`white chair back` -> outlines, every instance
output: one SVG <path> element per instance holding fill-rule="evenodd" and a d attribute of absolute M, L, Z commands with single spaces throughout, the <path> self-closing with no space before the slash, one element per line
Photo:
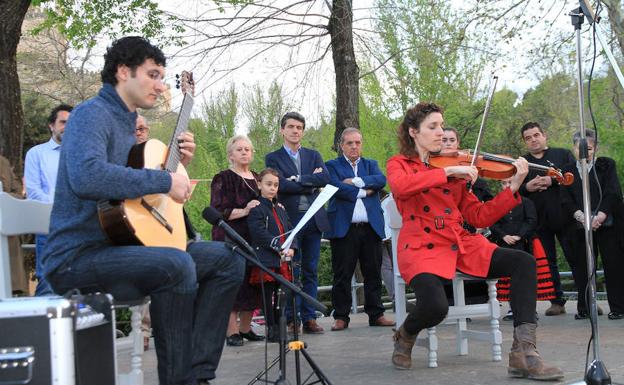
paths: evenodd
<path fill-rule="evenodd" d="M 397 325 L 401 325 L 406 317 L 406 313 L 405 282 L 402 278 L 398 267 L 397 256 L 398 237 L 402 226 L 402 218 L 398 210 L 392 194 L 388 194 L 382 202 L 382 207 L 384 214 L 384 218 L 386 225 L 390 228 L 391 236 L 393 267 L 393 281 L 395 297 L 395 319 Z"/>
<path fill-rule="evenodd" d="M 12 296 L 9 246 L 8 237 L 23 234 L 47 234 L 49 230 L 49 226 L 52 204 L 39 202 L 38 201 L 17 199 L 8 193 L 2 192 L 0 195 L 0 277 L 2 277 L 2 282 L 0 285 L 0 298 L 7 298 Z"/>

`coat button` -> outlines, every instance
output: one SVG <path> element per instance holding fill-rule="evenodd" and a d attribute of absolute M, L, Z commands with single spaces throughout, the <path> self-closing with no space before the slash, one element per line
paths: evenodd
<path fill-rule="evenodd" d="M 451 208 L 445 208 L 444 212 L 447 214 L 451 214 L 452 211 Z"/>
<path fill-rule="evenodd" d="M 413 220 L 415 220 L 415 216 L 414 215 L 410 215 L 410 219 Z"/>
<path fill-rule="evenodd" d="M 450 192 L 450 190 L 446 188 L 444 188 L 443 191 L 444 194 L 449 194 Z"/>
<path fill-rule="evenodd" d="M 429 189 L 425 189 L 421 191 L 424 193 L 428 193 L 429 191 Z"/>
<path fill-rule="evenodd" d="M 434 244 L 433 243 L 429 243 L 428 245 L 427 243 L 427 247 L 428 249 L 432 249 L 434 248 Z"/>
<path fill-rule="evenodd" d="M 426 205 L 423 207 L 424 212 L 428 212 L 430 211 L 430 207 Z"/>
<path fill-rule="evenodd" d="M 404 249 L 407 249 L 409 246 L 409 244 L 405 244 L 404 247 Z"/>
<path fill-rule="evenodd" d="M 453 244 L 452 246 L 451 244 L 451 250 L 456 251 L 458 250 L 458 246 L 457 244 Z"/>
<path fill-rule="evenodd" d="M 426 233 L 430 233 L 431 229 L 429 227 L 425 227 L 424 230 Z"/>

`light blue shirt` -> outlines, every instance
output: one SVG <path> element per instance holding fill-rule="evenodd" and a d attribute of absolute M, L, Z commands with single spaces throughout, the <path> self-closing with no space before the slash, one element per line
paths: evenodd
<path fill-rule="evenodd" d="M 53 202 L 54 198 L 60 155 L 61 145 L 57 143 L 51 138 L 48 142 L 37 145 L 31 148 L 26 154 L 25 163 L 24 175 L 26 187 L 27 198 L 48 203 Z"/>
<path fill-rule="evenodd" d="M 291 157 L 291 158 L 295 159 L 295 160 L 299 158 L 299 154 L 301 147 L 301 146 L 298 147 L 296 151 L 294 151 L 289 147 L 287 145 L 283 145 L 284 148 Z"/>

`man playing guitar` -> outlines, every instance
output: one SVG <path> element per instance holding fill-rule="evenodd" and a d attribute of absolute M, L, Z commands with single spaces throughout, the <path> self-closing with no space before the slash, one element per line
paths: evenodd
<path fill-rule="evenodd" d="M 76 288 L 84 292 L 100 291 L 112 294 L 116 300 L 133 300 L 151 296 L 151 312 L 160 384 L 206 384 L 212 379 L 222 352 L 228 316 L 238 287 L 243 278 L 244 266 L 242 259 L 234 256 L 222 242 L 190 242 L 185 251 L 171 247 L 151 247 L 140 245 L 117 246 L 110 241 L 100 226 L 97 211 L 97 201 L 133 199 L 151 194 L 165 194 L 178 204 L 190 199 L 191 187 L 187 176 L 179 172 L 147 168 L 137 169 L 126 166 L 131 147 L 136 143 L 135 126 L 138 108 L 152 108 L 166 87 L 163 82 L 166 60 L 161 50 L 140 37 L 126 37 L 116 41 L 106 50 L 104 68 L 101 73 L 103 85 L 98 95 L 76 107 L 67 125 L 60 160 L 55 200 L 52 212 L 49 237 L 43 257 L 44 270 L 55 292 L 62 293 Z M 192 159 L 195 148 L 193 134 L 183 133 L 178 136 L 182 164 L 187 165 Z"/>

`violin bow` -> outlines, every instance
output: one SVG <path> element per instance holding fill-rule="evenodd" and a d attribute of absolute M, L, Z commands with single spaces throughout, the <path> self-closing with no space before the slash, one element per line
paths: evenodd
<path fill-rule="evenodd" d="M 484 129 L 491 105 L 491 104 L 498 80 L 498 76 L 492 73 L 492 77 L 490 82 L 490 86 L 488 98 L 487 98 L 483 116 L 479 131 L 478 136 L 473 154 L 473 157 L 471 162 L 471 166 L 475 166 L 477 160 L 480 152 L 480 148 L 482 140 Z M 470 180 L 467 184 L 468 191 L 472 192 L 472 183 Z"/>

